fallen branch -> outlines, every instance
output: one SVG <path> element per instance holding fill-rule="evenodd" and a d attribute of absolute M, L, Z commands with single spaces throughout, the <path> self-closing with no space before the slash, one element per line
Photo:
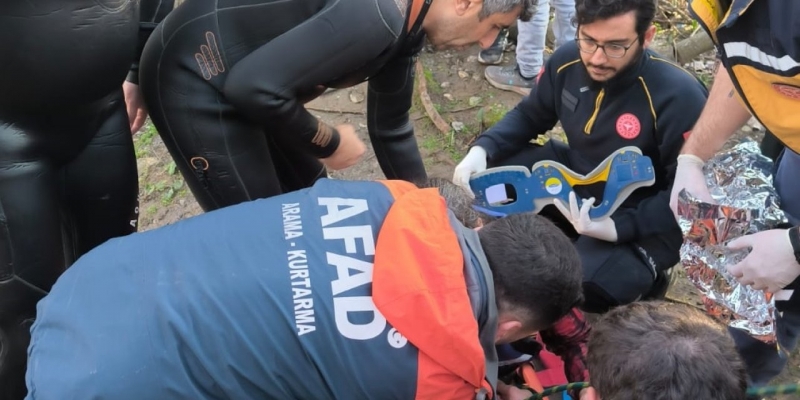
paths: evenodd
<path fill-rule="evenodd" d="M 441 116 L 434 107 L 427 91 L 426 81 L 422 65 L 418 58 L 415 66 L 418 85 L 417 89 L 419 93 L 420 99 L 426 112 L 426 113 L 438 130 L 445 134 L 450 133 L 450 126 Z"/>
<path fill-rule="evenodd" d="M 307 106 L 305 108 L 308 110 L 331 113 L 346 114 L 362 115 L 365 113 L 362 111 L 356 111 L 338 110 L 319 107 Z"/>
<path fill-rule="evenodd" d="M 660 54 L 682 65 L 691 61 L 704 53 L 714 50 L 714 46 L 710 37 L 706 34 L 704 30 L 700 29 L 687 38 L 672 44 L 668 44 L 665 46 L 654 46 L 653 49 Z"/>
<path fill-rule="evenodd" d="M 476 105 L 474 106 L 469 106 L 458 108 L 457 108 L 450 110 L 445 110 L 444 113 L 455 113 L 467 111 L 480 107 L 480 105 Z"/>

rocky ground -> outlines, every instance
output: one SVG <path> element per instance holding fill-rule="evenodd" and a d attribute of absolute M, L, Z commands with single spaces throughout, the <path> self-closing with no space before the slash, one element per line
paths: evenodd
<path fill-rule="evenodd" d="M 421 59 L 424 71 L 416 77 L 424 81 L 433 106 L 451 128 L 446 134 L 437 129 L 426 114 L 418 93 L 415 93 L 412 114 L 419 145 L 425 158 L 426 165 L 431 176 L 451 177 L 456 164 L 466 152 L 469 142 L 488 126 L 495 122 L 521 99 L 519 95 L 498 90 L 487 83 L 483 76 L 484 67 L 477 62 L 477 46 L 459 51 L 423 52 Z M 189 192 L 152 125 L 148 124 L 135 138 L 140 172 L 140 229 L 146 230 L 174 222 L 202 212 Z M 312 112 L 331 124 L 350 123 L 357 127 L 359 133 L 369 145 L 365 116 L 365 84 L 357 87 L 329 92 L 307 105 Z M 346 179 L 379 179 L 383 177 L 371 149 L 363 162 L 346 170 L 332 173 L 332 177 Z M 699 306 L 697 292 L 680 272 L 674 278 L 669 295 L 671 299 Z M 686 66 L 699 74 L 704 81 L 710 82 L 713 55 L 705 55 Z M 788 370 L 777 381 L 785 383 L 800 381 L 800 353 L 795 351 Z M 759 140 L 763 133 L 757 123 L 752 123 L 739 132 L 737 139 L 751 138 Z M 513 63 L 514 52 L 506 52 L 505 63 Z M 557 126 L 548 136 L 564 135 Z M 796 396 L 774 397 L 780 399 L 800 398 Z"/>

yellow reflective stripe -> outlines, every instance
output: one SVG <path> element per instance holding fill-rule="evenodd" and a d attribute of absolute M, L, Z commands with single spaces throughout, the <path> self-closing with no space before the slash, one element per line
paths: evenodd
<path fill-rule="evenodd" d="M 577 63 L 580 62 L 580 59 L 576 60 L 574 60 L 565 64 L 564 64 L 557 69 L 556 73 L 560 73 L 564 68 L 568 67 Z"/>
<path fill-rule="evenodd" d="M 584 130 L 585 134 L 590 134 L 591 130 L 599 112 L 600 106 L 604 97 L 604 89 L 602 89 L 597 96 L 595 103 L 594 111 L 592 115 L 585 126 Z"/>
<path fill-rule="evenodd" d="M 642 85 L 648 100 L 650 110 L 653 117 L 654 125 L 654 126 L 657 131 L 657 116 L 654 107 L 651 95 L 643 77 L 640 76 L 639 79 Z"/>

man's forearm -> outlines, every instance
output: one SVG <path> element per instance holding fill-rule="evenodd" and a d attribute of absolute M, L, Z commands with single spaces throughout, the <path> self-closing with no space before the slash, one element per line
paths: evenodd
<path fill-rule="evenodd" d="M 682 149 L 680 154 L 692 154 L 706 161 L 719 151 L 730 137 L 749 120 L 751 114 L 737 97 L 734 86 L 726 69 L 721 65 L 717 71 L 707 102 L 690 135 Z"/>

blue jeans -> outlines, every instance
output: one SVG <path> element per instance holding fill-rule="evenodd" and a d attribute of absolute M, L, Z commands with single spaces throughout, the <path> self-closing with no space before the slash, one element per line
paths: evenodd
<path fill-rule="evenodd" d="M 539 0 L 535 7 L 534 14 L 529 22 L 518 21 L 518 35 L 516 53 L 516 60 L 522 75 L 529 78 L 538 75 L 543 63 L 543 52 L 545 48 L 547 27 L 549 20 L 551 2 L 555 10 L 555 18 L 553 22 L 553 27 L 556 48 L 575 37 L 576 29 L 572 22 L 575 12 L 575 0 Z"/>

